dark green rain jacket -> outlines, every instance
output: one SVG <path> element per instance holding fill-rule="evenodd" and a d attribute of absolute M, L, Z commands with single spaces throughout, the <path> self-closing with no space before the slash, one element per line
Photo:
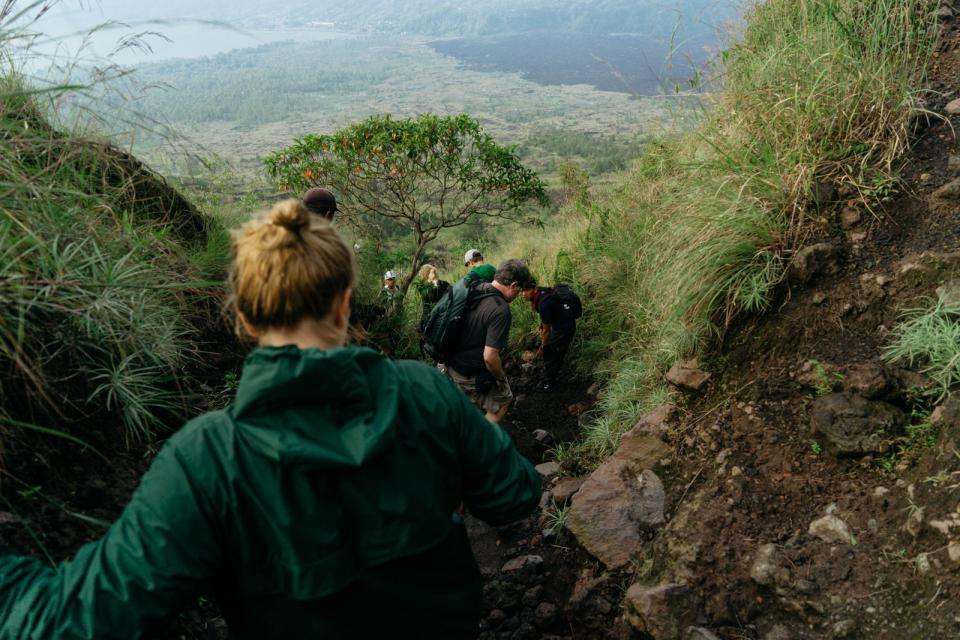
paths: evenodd
<path fill-rule="evenodd" d="M 53 569 L 36 560 L 16 555 L 0 556 L 0 639 L 136 638 L 152 621 L 176 611 L 202 592 L 215 592 L 234 638 L 455 638 L 475 636 L 481 609 L 481 580 L 462 525 L 451 516 L 462 501 L 478 517 L 496 525 L 519 519 L 534 510 L 540 494 L 540 478 L 500 428 L 487 422 L 450 380 L 420 362 L 391 361 L 371 350 L 349 347 L 320 351 L 288 347 L 256 349 L 247 359 L 235 402 L 229 408 L 194 419 L 165 443 L 123 513 L 101 540 L 82 547 L 74 558 Z"/>

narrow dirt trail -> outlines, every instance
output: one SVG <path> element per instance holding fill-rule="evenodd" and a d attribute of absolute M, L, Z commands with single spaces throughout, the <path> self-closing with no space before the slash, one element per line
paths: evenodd
<path fill-rule="evenodd" d="M 617 626 L 619 611 L 615 604 L 621 596 L 619 583 L 608 576 L 603 578 L 598 564 L 577 546 L 566 531 L 550 532 L 542 514 L 554 508 L 547 505 L 526 519 L 503 527 L 494 528 L 468 516 L 467 523 L 473 549 L 485 581 L 485 616 L 481 626 L 480 640 L 514 640 L 630 637 L 626 629 Z M 551 447 L 579 437 L 578 413 L 593 402 L 587 392 L 588 382 L 576 380 L 565 382 L 545 392 L 536 388 L 532 378 L 524 379 L 515 372 L 512 383 L 518 399 L 503 425 L 520 451 L 535 465 L 548 461 Z M 543 505 L 554 500 L 549 493 L 545 493 Z M 549 477 L 544 483 L 545 492 L 552 488 Z"/>

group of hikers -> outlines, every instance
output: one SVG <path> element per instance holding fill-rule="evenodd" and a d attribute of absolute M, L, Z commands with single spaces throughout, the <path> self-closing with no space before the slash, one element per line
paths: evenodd
<path fill-rule="evenodd" d="M 84 545 L 72 559 L 56 566 L 0 548 L 0 638 L 133 638 L 203 595 L 214 594 L 234 638 L 475 638 L 482 611 L 482 581 L 462 523 L 464 510 L 496 526 L 520 519 L 535 510 L 541 493 L 540 477 L 499 426 L 513 396 L 502 363 L 511 322 L 510 303 L 522 296 L 541 314 L 548 385 L 553 382 L 574 332 L 573 300 L 557 288 L 538 287 L 522 260 L 508 260 L 494 270 L 475 249 L 463 258 L 471 273 L 456 283 L 442 285 L 434 269 L 423 273 L 437 295 L 422 327 L 425 345 L 439 355 L 439 367 L 412 360 L 393 360 L 372 349 L 348 343 L 357 270 L 355 254 L 331 224 L 338 205 L 331 191 L 311 188 L 302 199 L 282 201 L 234 232 L 229 283 L 237 330 L 257 343 L 245 361 L 235 400 L 226 408 L 193 418 L 164 444 L 122 513 L 100 540 Z M 459 318 L 439 333 L 440 315 Z"/>
<path fill-rule="evenodd" d="M 509 306 L 518 297 L 523 297 L 540 317 L 540 345 L 535 355 L 544 361 L 544 376 L 538 386 L 543 390 L 549 390 L 557 384 L 566 354 L 575 335 L 576 321 L 583 312 L 579 297 L 563 282 L 550 287 L 538 286 L 526 265 L 520 260 L 508 260 L 497 268 L 487 263 L 480 249 L 468 249 L 463 256 L 464 266 L 470 270 L 459 283 L 464 298 L 455 310 L 456 320 L 443 316 L 441 302 L 456 296 L 458 289 L 440 278 L 438 268 L 431 264 L 423 264 L 414 284 L 422 299 L 420 329 L 421 345 L 431 347 L 425 351 L 439 364 L 439 369 L 449 375 L 491 422 L 501 423 L 514 397 L 503 368 L 502 355 L 507 345 L 512 317 Z M 335 195 L 329 190 L 315 186 L 303 195 L 303 204 L 332 223 L 337 208 Z M 377 298 L 378 303 L 384 310 L 395 310 L 404 296 L 397 284 L 397 275 L 392 269 L 384 273 L 384 284 Z M 431 329 L 442 334 L 452 329 L 452 335 L 444 335 L 437 339 L 449 341 L 446 346 L 422 344 L 424 339 L 430 339 Z M 456 323 L 452 328 L 442 325 Z"/>
<path fill-rule="evenodd" d="M 557 383 L 563 360 L 574 337 L 576 320 L 582 312 L 579 299 L 564 283 L 551 287 L 538 287 L 526 264 L 518 259 L 507 260 L 497 268 L 487 264 L 479 250 L 471 249 L 464 255 L 464 264 L 471 269 L 464 278 L 454 285 L 441 281 L 436 282 L 437 295 L 424 299 L 420 332 L 425 351 L 438 362 L 440 369 L 449 375 L 491 422 L 500 423 L 514 397 L 503 367 L 503 354 L 507 346 L 512 318 L 510 304 L 519 297 L 524 298 L 539 315 L 541 342 L 537 354 L 545 360 L 544 377 L 538 386 L 546 391 Z M 452 315 L 455 323 L 448 338 L 443 334 L 452 328 L 442 324 L 451 322 Z M 457 306 L 457 292 L 462 292 L 462 304 Z M 431 275 L 436 273 L 436 269 L 428 265 Z M 439 345 L 446 338 L 448 343 L 446 347 Z"/>

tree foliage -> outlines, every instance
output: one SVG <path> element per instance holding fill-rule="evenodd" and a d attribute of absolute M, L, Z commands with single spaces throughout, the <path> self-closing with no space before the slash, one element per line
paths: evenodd
<path fill-rule="evenodd" d="M 412 119 L 396 119 L 388 115 L 373 116 L 331 135 L 307 135 L 291 146 L 269 156 L 265 161 L 269 173 L 281 188 L 301 192 L 312 186 L 326 186 L 335 190 L 342 219 L 368 233 L 386 234 L 399 232 L 410 235 L 414 242 L 410 271 L 400 285 L 405 292 L 422 261 L 425 247 L 445 229 L 481 222 L 488 224 L 504 222 L 537 221 L 526 203 L 548 204 L 544 186 L 535 172 L 523 166 L 513 148 L 500 145 L 474 119 L 466 115 L 443 116 L 424 114 Z"/>

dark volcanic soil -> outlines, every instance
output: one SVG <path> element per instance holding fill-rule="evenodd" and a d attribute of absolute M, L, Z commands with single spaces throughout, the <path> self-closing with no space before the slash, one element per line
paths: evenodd
<path fill-rule="evenodd" d="M 467 521 L 474 552 L 486 581 L 485 594 L 487 613 L 481 627 L 480 640 L 552 638 L 610 638 L 629 637 L 629 630 L 618 620 L 619 613 L 614 603 L 621 598 L 623 576 L 603 576 L 600 565 L 577 546 L 568 533 L 561 529 L 551 533 L 549 520 L 542 511 L 524 520 L 505 527 L 493 528 L 470 517 Z M 551 446 L 574 439 L 578 432 L 578 415 L 589 407 L 593 400 L 586 394 L 588 383 L 576 380 L 560 383 L 546 392 L 536 389 L 536 375 L 523 376 L 517 366 L 510 371 L 517 402 L 503 423 L 521 452 L 535 464 L 544 462 Z M 548 477 L 543 488 L 550 490 Z M 593 587 L 588 593 L 584 589 L 585 584 Z"/>
<path fill-rule="evenodd" d="M 668 90 L 676 83 L 684 83 L 693 75 L 694 65 L 699 66 L 706 60 L 706 51 L 715 48 L 715 42 L 710 38 L 682 39 L 681 51 L 671 51 L 674 44 L 665 34 L 662 38 L 632 35 L 600 35 L 566 32 L 562 33 L 540 32 L 482 38 L 442 40 L 429 43 L 438 52 L 457 58 L 468 68 L 479 71 L 519 72 L 527 79 L 543 85 L 566 84 L 589 84 L 601 90 L 628 93 L 634 95 L 656 95 Z M 666 63 L 672 56 L 673 64 Z"/>

